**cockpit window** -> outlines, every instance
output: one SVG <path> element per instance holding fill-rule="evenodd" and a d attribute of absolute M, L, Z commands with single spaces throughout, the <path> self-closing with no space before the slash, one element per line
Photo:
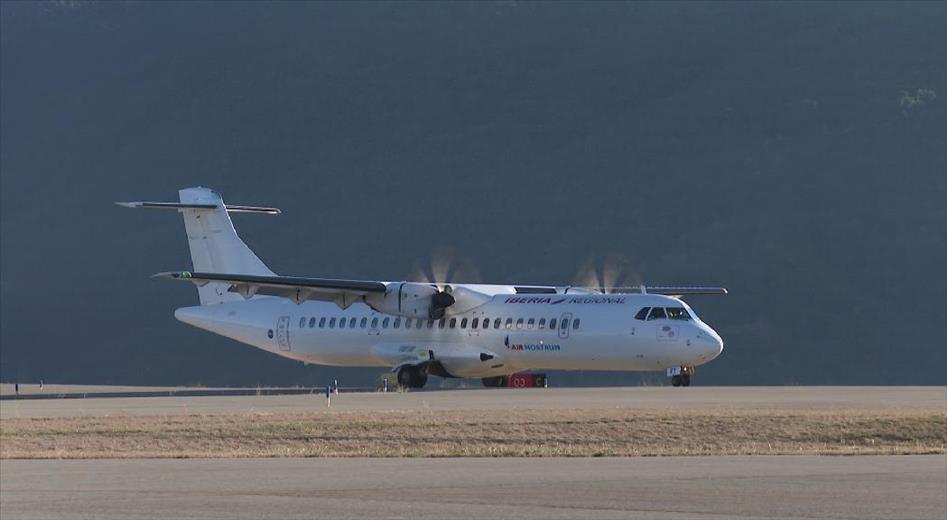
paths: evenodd
<path fill-rule="evenodd" d="M 666 314 L 664 308 L 654 307 L 651 311 L 647 319 L 649 320 L 662 319 L 666 318 Z"/>
<path fill-rule="evenodd" d="M 667 315 L 669 319 L 680 320 L 687 320 L 692 319 L 687 311 L 687 310 L 682 307 L 671 307 L 666 309 Z"/>
<path fill-rule="evenodd" d="M 635 315 L 635 319 L 640 320 L 645 320 L 647 316 L 650 309 L 650 307 L 645 307 L 641 309 L 640 309 L 638 313 Z"/>

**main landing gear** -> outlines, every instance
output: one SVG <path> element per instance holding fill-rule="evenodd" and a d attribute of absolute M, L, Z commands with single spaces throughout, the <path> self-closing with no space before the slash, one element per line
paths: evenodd
<path fill-rule="evenodd" d="M 398 384 L 404 388 L 421 388 L 426 384 L 428 377 L 427 371 L 423 367 L 407 365 L 398 370 L 397 376 Z"/>
<path fill-rule="evenodd" d="M 685 387 L 690 386 L 691 378 L 694 372 L 694 367 L 676 367 L 668 369 L 668 373 L 671 377 L 671 382 L 672 386 L 677 387 L 683 386 Z"/>
<path fill-rule="evenodd" d="M 491 377 L 482 378 L 482 382 L 485 387 L 507 387 L 509 384 L 509 376 L 495 376 Z"/>

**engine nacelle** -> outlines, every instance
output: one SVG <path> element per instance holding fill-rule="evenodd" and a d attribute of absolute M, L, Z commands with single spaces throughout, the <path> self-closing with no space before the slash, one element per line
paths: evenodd
<path fill-rule="evenodd" d="M 383 313 L 408 317 L 429 319 L 432 306 L 432 298 L 436 300 L 444 300 L 440 291 L 434 286 L 428 284 L 407 282 L 389 283 L 385 294 L 370 294 L 365 297 L 365 301 L 372 309 Z M 447 301 L 438 301 L 434 302 L 443 305 Z"/>
<path fill-rule="evenodd" d="M 492 295 L 473 290 L 463 286 L 457 286 L 453 287 L 449 287 L 445 290 L 450 293 L 456 302 L 447 309 L 447 314 L 456 314 L 465 312 L 479 306 L 487 303 L 493 299 Z"/>
<path fill-rule="evenodd" d="M 491 295 L 472 290 L 462 286 L 452 287 L 448 286 L 442 291 L 433 285 L 421 283 L 407 282 L 389 283 L 384 294 L 375 293 L 365 296 L 365 303 L 378 312 L 414 318 L 429 319 L 441 319 L 447 314 L 455 314 L 464 312 L 486 303 L 492 299 Z"/>

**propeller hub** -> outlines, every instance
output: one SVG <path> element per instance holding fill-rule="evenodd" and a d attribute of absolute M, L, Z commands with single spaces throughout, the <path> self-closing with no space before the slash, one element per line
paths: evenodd
<path fill-rule="evenodd" d="M 452 305 L 455 303 L 455 298 L 450 294 L 446 292 L 441 291 L 432 295 L 431 300 L 431 304 L 432 308 L 436 308 L 443 309 Z"/>

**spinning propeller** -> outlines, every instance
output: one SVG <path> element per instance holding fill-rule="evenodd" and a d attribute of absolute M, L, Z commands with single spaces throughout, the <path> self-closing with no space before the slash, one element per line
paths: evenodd
<path fill-rule="evenodd" d="M 642 283 L 640 275 L 631 271 L 631 261 L 622 255 L 610 254 L 598 261 L 593 257 L 589 256 L 580 267 L 574 279 L 574 287 L 586 289 L 593 293 L 610 294 L 626 286 L 638 286 Z"/>
<path fill-rule="evenodd" d="M 459 307 L 467 308 L 474 304 L 482 303 L 480 294 L 462 287 L 454 288 L 450 283 L 454 280 L 460 280 L 465 283 L 480 283 L 480 274 L 470 261 L 466 260 L 457 261 L 456 256 L 452 250 L 444 248 L 439 248 L 432 251 L 428 268 L 424 268 L 419 264 L 415 264 L 414 271 L 414 280 L 435 287 L 437 291 L 431 298 L 429 317 L 434 320 L 443 318 L 447 308 L 457 304 L 459 300 L 469 300 L 472 296 L 474 301 L 461 301 Z"/>

